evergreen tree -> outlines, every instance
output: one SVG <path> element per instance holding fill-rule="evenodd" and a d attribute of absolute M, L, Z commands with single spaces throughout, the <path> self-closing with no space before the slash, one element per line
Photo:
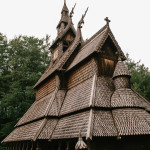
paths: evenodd
<path fill-rule="evenodd" d="M 48 47 L 49 49 L 49 36 L 46 36 L 46 38 L 40 39 L 33 37 L 22 36 L 16 37 L 8 43 L 6 36 L 0 34 L 0 39 L 1 43 L 0 48 L 0 100 L 0 141 L 4 139 L 13 129 L 17 121 L 18 121 L 31 105 L 35 99 L 35 92 L 33 88 L 34 85 L 43 73 L 47 67 L 49 63 L 50 59 L 49 52 Z M 1 147 L 0 146 L 0 150 L 3 148 Z"/>
<path fill-rule="evenodd" d="M 150 101 L 150 72 L 148 68 L 143 65 L 145 64 L 141 64 L 141 62 L 140 61 L 136 62 L 130 58 L 129 59 L 129 54 L 127 54 L 126 57 L 127 57 L 126 64 L 131 74 L 131 85 L 133 89 L 134 89 L 144 97 L 148 100 Z"/>

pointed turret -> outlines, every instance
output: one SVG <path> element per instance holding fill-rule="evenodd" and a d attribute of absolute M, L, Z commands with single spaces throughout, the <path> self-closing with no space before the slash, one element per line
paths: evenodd
<path fill-rule="evenodd" d="M 66 0 L 64 0 L 64 5 L 61 12 L 61 18 L 58 25 L 57 26 L 58 34 L 64 30 L 69 21 L 70 17 L 69 16 L 69 12 L 68 8 L 66 4 Z"/>
<path fill-rule="evenodd" d="M 123 88 L 129 88 L 130 86 L 130 77 L 131 77 L 129 72 L 127 68 L 123 62 L 122 62 L 121 58 L 119 58 L 116 66 L 114 72 L 113 76 L 114 84 L 116 89 Z"/>
<path fill-rule="evenodd" d="M 129 76 L 130 78 L 130 74 L 127 68 L 123 62 L 122 62 L 121 58 L 119 58 L 114 72 L 113 77 L 114 78 L 118 76 Z"/>

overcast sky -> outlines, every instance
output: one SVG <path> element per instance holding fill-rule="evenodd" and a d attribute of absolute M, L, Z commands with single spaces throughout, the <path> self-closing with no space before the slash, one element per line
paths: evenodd
<path fill-rule="evenodd" d="M 150 35 L 150 0 L 67 0 L 67 5 L 70 11 L 73 6 L 76 3 L 75 13 L 73 17 L 73 22 L 76 28 L 77 23 L 88 6 L 89 6 L 89 10 L 85 18 L 85 23 L 82 29 L 83 38 L 85 39 L 89 38 L 102 27 L 105 25 L 104 17 L 108 17 L 111 21 L 110 26 L 113 33 L 124 53 L 129 53 L 131 58 L 132 58 L 136 61 L 141 60 L 141 62 L 145 64 L 145 66 L 150 68 L 150 39 L 148 35 Z M 40 38 L 45 36 L 46 34 L 51 35 L 51 40 L 55 39 L 56 35 L 56 27 L 60 19 L 61 14 L 60 14 L 63 4 L 63 0 L 0 0 L 0 32 L 4 33 L 10 39 L 21 34 L 30 36 L 35 36 Z"/>

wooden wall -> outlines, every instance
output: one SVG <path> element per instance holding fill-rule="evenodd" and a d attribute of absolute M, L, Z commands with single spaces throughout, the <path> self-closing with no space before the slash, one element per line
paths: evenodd
<path fill-rule="evenodd" d="M 150 148 L 150 143 L 149 145 L 150 137 L 149 135 L 137 135 L 135 136 L 125 136 L 120 139 L 122 140 L 117 140 L 116 137 L 93 137 L 92 141 L 87 141 L 84 137 L 83 139 L 86 144 L 87 144 L 88 148 L 84 150 L 149 150 Z M 41 140 L 34 142 L 29 141 L 15 142 L 7 144 L 7 149 L 10 150 L 75 150 L 75 146 L 78 140 L 78 138 L 74 139 L 54 140 L 50 141 L 46 140 Z"/>
<path fill-rule="evenodd" d="M 107 39 L 101 50 L 103 52 L 100 54 L 99 63 L 100 64 L 99 67 L 100 67 L 99 72 L 100 75 L 108 76 L 112 77 L 116 64 L 117 60 L 117 56 L 116 52 L 117 52 L 116 48 L 110 39 L 108 37 L 108 41 Z"/>
<path fill-rule="evenodd" d="M 52 77 L 54 78 L 49 79 L 46 83 L 38 88 L 36 92 L 36 100 L 38 100 L 44 97 L 55 90 L 56 86 L 56 77 Z"/>
<path fill-rule="evenodd" d="M 68 87 L 67 85 L 68 89 L 69 89 L 79 84 L 93 76 L 96 72 L 97 74 L 97 67 L 96 62 L 94 58 L 93 58 L 89 60 L 85 62 L 85 63 L 81 65 L 69 74 L 68 83 Z"/>

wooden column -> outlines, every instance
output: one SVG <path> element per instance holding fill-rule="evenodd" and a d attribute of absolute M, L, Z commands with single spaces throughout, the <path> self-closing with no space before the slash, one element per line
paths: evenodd
<path fill-rule="evenodd" d="M 9 150 L 9 144 L 7 144 L 7 150 Z"/>
<path fill-rule="evenodd" d="M 69 150 L 70 146 L 69 148 L 70 144 L 69 146 L 70 142 L 68 141 L 67 143 L 66 150 Z"/>
<path fill-rule="evenodd" d="M 31 150 L 33 150 L 33 145 L 34 147 L 33 143 L 33 141 L 31 145 Z"/>
<path fill-rule="evenodd" d="M 17 150 L 17 147 L 18 143 L 16 142 L 15 146 L 15 150 Z"/>
<path fill-rule="evenodd" d="M 92 142 L 93 141 L 89 140 L 87 142 L 87 148 L 88 150 L 92 150 L 93 149 L 92 146 Z"/>
<path fill-rule="evenodd" d="M 27 141 L 26 150 L 28 150 L 28 145 L 29 143 Z"/>
<path fill-rule="evenodd" d="M 24 141 L 22 144 L 22 150 L 24 150 Z"/>
<path fill-rule="evenodd" d="M 63 149 L 61 148 L 62 146 L 62 142 L 60 141 L 59 143 L 58 150 L 59 150 Z"/>
<path fill-rule="evenodd" d="M 19 145 L 18 150 L 21 150 L 21 142 L 19 142 Z"/>

